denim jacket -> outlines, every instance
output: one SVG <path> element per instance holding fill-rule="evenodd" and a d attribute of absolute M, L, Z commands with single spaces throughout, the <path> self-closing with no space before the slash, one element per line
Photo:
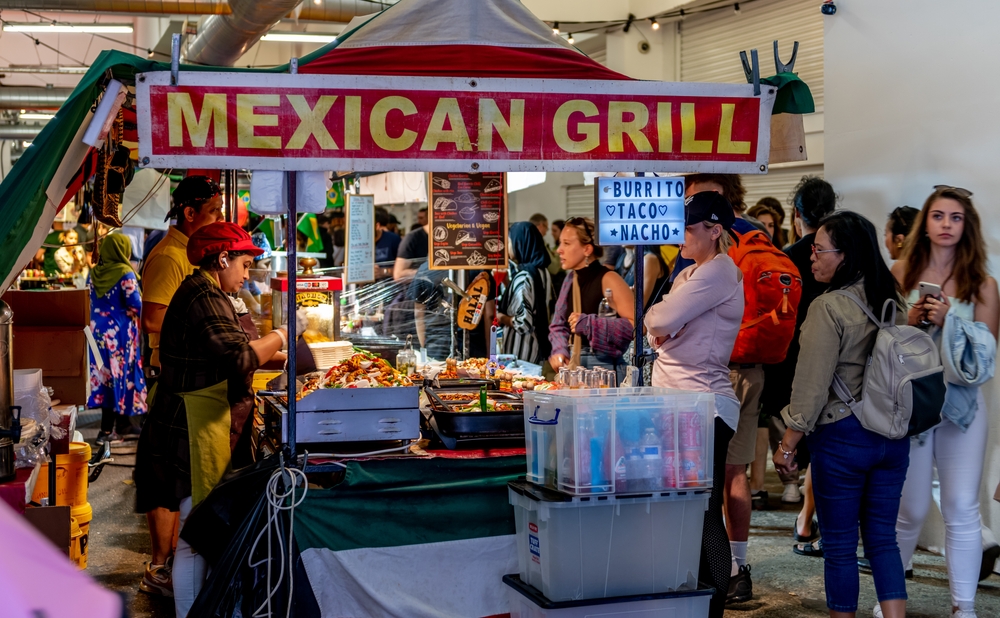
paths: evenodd
<path fill-rule="evenodd" d="M 954 312 L 948 312 L 941 334 L 941 353 L 947 390 L 942 415 L 965 432 L 974 420 L 977 409 L 977 388 L 994 376 L 997 348 L 997 341 L 985 324 L 958 317 Z"/>

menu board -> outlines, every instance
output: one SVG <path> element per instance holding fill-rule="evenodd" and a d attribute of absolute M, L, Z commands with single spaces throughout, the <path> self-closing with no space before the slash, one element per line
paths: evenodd
<path fill-rule="evenodd" d="M 685 226 L 685 183 L 683 177 L 604 177 L 595 179 L 595 219 L 599 246 L 623 245 L 662 245 L 683 243 Z"/>
<path fill-rule="evenodd" d="M 346 204 L 346 220 L 344 278 L 344 284 L 361 283 L 371 282 L 375 280 L 375 228 L 374 195 L 352 195 L 348 194 Z"/>
<path fill-rule="evenodd" d="M 430 227 L 429 268 L 434 270 L 507 268 L 507 198 L 505 174 L 501 172 L 479 173 L 433 173 L 428 176 Z"/>

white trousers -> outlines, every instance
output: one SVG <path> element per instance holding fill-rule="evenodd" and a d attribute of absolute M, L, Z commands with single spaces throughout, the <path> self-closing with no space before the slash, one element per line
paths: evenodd
<path fill-rule="evenodd" d="M 909 466 L 903 489 L 896 529 L 902 564 L 910 563 L 932 500 L 932 470 L 936 463 L 940 488 L 940 506 L 945 526 L 945 553 L 953 607 L 973 611 L 982 555 L 981 521 L 979 496 L 987 441 L 989 413 L 980 390 L 977 397 L 978 409 L 973 423 L 964 433 L 950 421 L 945 420 L 932 430 L 927 441 L 920 447 L 915 442 L 911 445 Z"/>
<path fill-rule="evenodd" d="M 208 565 L 204 558 L 197 554 L 183 538 L 179 538 L 175 552 L 172 574 L 176 618 L 186 618 L 205 581 L 208 570 Z M 181 531 L 192 509 L 192 498 L 188 497 L 180 502 L 179 524 Z"/>

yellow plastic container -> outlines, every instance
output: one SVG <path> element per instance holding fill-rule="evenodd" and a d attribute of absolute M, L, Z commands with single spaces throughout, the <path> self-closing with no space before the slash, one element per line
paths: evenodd
<path fill-rule="evenodd" d="M 88 464 L 91 457 L 91 446 L 84 442 L 72 442 L 68 454 L 56 456 L 56 504 L 74 506 L 87 505 L 88 477 Z M 48 497 L 48 463 L 43 463 L 40 469 L 39 474 L 31 500 L 39 504 L 42 498 Z"/>
<path fill-rule="evenodd" d="M 89 528 L 93 515 L 92 506 L 88 503 L 71 507 L 71 518 L 74 523 L 73 525 L 79 528 L 80 534 L 79 538 L 73 537 L 71 544 L 71 549 L 70 556 L 78 565 L 81 570 L 87 568 L 89 541 Z M 74 559 L 74 550 L 77 556 Z"/>

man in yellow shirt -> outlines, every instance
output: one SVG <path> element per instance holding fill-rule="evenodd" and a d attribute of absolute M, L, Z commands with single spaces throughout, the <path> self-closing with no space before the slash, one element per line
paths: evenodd
<path fill-rule="evenodd" d="M 159 340 L 164 317 L 173 295 L 187 276 L 194 273 L 195 268 L 187 258 L 188 238 L 199 228 L 223 219 L 223 201 L 220 188 L 217 183 L 205 176 L 189 176 L 181 181 L 172 196 L 173 205 L 166 219 L 176 219 L 175 225 L 171 226 L 166 235 L 149 253 L 142 273 L 143 299 L 141 318 L 143 330 L 149 337 L 149 343 L 152 350 L 149 367 L 151 379 L 159 374 Z M 146 568 L 140 588 L 144 593 L 173 596 L 170 560 L 172 556 L 174 531 L 177 525 L 178 514 L 162 508 L 147 513 L 152 548 L 150 561 Z"/>

